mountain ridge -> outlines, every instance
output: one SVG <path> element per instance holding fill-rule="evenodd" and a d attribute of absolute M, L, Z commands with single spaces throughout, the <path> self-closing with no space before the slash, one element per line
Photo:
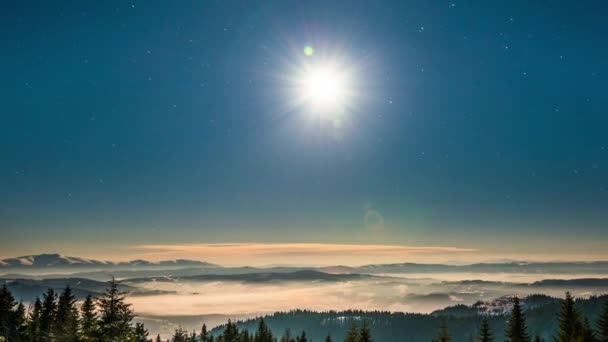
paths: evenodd
<path fill-rule="evenodd" d="M 129 261 L 121 262 L 103 261 L 78 257 L 67 256 L 57 253 L 44 253 L 40 254 L 14 257 L 0 260 L 0 269 L 15 268 L 36 268 L 40 269 L 53 268 L 75 268 L 94 267 L 98 268 L 115 267 L 170 267 L 177 266 L 190 267 L 194 266 L 203 267 L 221 267 L 218 265 L 202 261 L 184 259 L 170 260 L 166 260 L 155 262 L 140 259 Z"/>

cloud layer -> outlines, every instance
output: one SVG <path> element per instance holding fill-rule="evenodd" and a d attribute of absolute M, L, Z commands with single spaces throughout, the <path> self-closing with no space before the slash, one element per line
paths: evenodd
<path fill-rule="evenodd" d="M 355 265 L 374 263 L 399 262 L 404 262 L 416 255 L 435 256 L 444 256 L 448 254 L 454 254 L 475 252 L 475 249 L 453 247 L 447 246 L 418 246 L 343 244 L 303 243 L 225 243 L 223 244 L 151 244 L 135 246 L 135 250 L 140 251 L 139 256 L 150 259 L 185 258 L 194 258 L 226 265 L 256 265 L 279 264 L 323 265 L 334 265 L 338 264 Z"/>

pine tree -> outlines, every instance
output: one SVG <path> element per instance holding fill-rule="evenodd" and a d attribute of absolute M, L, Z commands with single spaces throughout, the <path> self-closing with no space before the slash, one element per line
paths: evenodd
<path fill-rule="evenodd" d="M 13 322 L 14 326 L 13 339 L 16 342 L 23 341 L 27 341 L 27 323 L 26 311 L 24 306 L 22 302 L 19 303 L 13 314 Z"/>
<path fill-rule="evenodd" d="M 271 331 L 266 324 L 263 318 L 261 318 L 258 327 L 258 329 L 255 334 L 254 341 L 255 342 L 273 342 L 275 339 Z"/>
<path fill-rule="evenodd" d="M 554 338 L 555 342 L 576 342 L 581 335 L 582 331 L 582 324 L 579 312 L 575 307 L 574 299 L 569 292 L 566 292 L 566 296 L 562 303 L 561 310 L 558 317 L 559 324 L 558 331 L 558 335 Z"/>
<path fill-rule="evenodd" d="M 356 323 L 352 323 L 347 332 L 345 337 L 344 342 L 360 342 L 360 332 L 358 327 Z"/>
<path fill-rule="evenodd" d="M 247 329 L 243 329 L 239 334 L 239 338 L 238 341 L 241 342 L 251 342 L 255 341 L 255 336 L 251 335 Z M 271 340 L 274 341 L 274 340 L 275 339 Z"/>
<path fill-rule="evenodd" d="M 172 337 L 171 341 L 174 342 L 188 342 L 189 339 L 187 331 L 180 327 L 177 329 L 176 329 L 174 334 Z"/>
<path fill-rule="evenodd" d="M 300 335 L 296 338 L 296 342 L 307 342 L 308 340 L 308 339 L 306 335 L 305 331 L 302 331 Z"/>
<path fill-rule="evenodd" d="M 148 342 L 148 336 L 149 334 L 143 323 L 136 323 L 134 328 L 132 332 L 132 336 L 131 337 L 130 342 Z"/>
<path fill-rule="evenodd" d="M 489 324 L 488 320 L 485 316 L 482 320 L 477 339 L 478 342 L 491 342 L 493 341 L 493 337 Z"/>
<path fill-rule="evenodd" d="M 283 335 L 280 340 L 280 342 L 295 342 L 295 340 L 292 336 L 291 333 L 291 331 L 288 327 Z"/>
<path fill-rule="evenodd" d="M 371 342 L 373 341 L 368 323 L 366 322 L 368 321 L 364 321 L 362 326 L 360 330 L 360 342 Z"/>
<path fill-rule="evenodd" d="M 595 336 L 595 334 L 587 318 L 585 317 L 584 317 L 582 325 L 582 330 L 578 340 L 581 342 L 596 342 L 597 340 Z"/>
<path fill-rule="evenodd" d="M 97 330 L 98 327 L 97 322 L 97 316 L 95 312 L 95 303 L 93 297 L 89 294 L 85 299 L 80 309 L 81 313 L 80 318 L 81 340 L 84 342 L 95 342 L 98 335 Z"/>
<path fill-rule="evenodd" d="M 201 331 L 200 337 L 200 341 L 203 342 L 209 342 L 209 333 L 207 330 L 206 324 L 203 324 Z"/>
<path fill-rule="evenodd" d="M 42 342 L 53 341 L 54 337 L 53 335 L 55 328 L 55 323 L 57 312 L 57 301 L 56 303 L 57 295 L 53 289 L 49 288 L 43 296 L 42 304 L 42 308 L 40 316 L 40 337 Z"/>
<path fill-rule="evenodd" d="M 13 328 L 13 309 L 17 304 L 12 294 L 5 283 L 0 289 L 0 337 L 3 337 L 6 341 L 13 337 L 11 331 Z"/>
<path fill-rule="evenodd" d="M 107 289 L 102 296 L 97 299 L 97 303 L 99 308 L 99 321 L 98 319 L 99 342 L 104 342 L 127 341 L 131 333 L 131 323 L 134 316 L 129 304 L 125 303 L 126 293 L 118 291 L 118 283 L 113 277 Z"/>
<path fill-rule="evenodd" d="M 597 340 L 600 342 L 608 342 L 608 303 L 607 301 L 604 305 L 597 322 Z"/>
<path fill-rule="evenodd" d="M 77 300 L 73 294 L 71 289 L 68 284 L 58 298 L 57 311 L 55 321 L 55 335 L 57 340 L 64 342 L 79 342 L 78 321 L 78 312 L 75 304 Z"/>
<path fill-rule="evenodd" d="M 523 311 L 518 297 L 514 297 L 513 302 L 513 308 L 511 313 L 511 317 L 509 318 L 505 332 L 505 342 L 527 342 L 531 340 L 527 332 L 527 328 Z"/>
<path fill-rule="evenodd" d="M 35 301 L 30 307 L 29 320 L 27 324 L 27 336 L 29 341 L 34 342 L 38 342 L 42 341 L 41 330 L 41 323 L 42 303 L 38 297 L 36 297 Z"/>
<path fill-rule="evenodd" d="M 238 342 L 239 334 L 238 328 L 237 328 L 235 323 L 234 323 L 229 319 L 226 327 L 224 331 L 221 336 L 224 342 Z"/>
<path fill-rule="evenodd" d="M 451 338 L 449 334 L 447 323 L 447 319 L 446 318 L 442 318 L 440 327 L 437 335 L 433 338 L 433 342 L 450 342 Z"/>
<path fill-rule="evenodd" d="M 332 342 L 331 336 L 328 334 L 325 339 L 325 342 Z"/>

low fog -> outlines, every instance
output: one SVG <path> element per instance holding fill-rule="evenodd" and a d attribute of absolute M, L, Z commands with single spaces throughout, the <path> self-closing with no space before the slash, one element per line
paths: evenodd
<path fill-rule="evenodd" d="M 562 296 L 566 290 L 572 291 L 574 295 L 582 297 L 606 292 L 605 287 L 599 287 L 575 285 L 554 286 L 533 284 L 528 282 L 549 278 L 548 275 L 516 275 L 517 282 L 501 280 L 495 275 L 486 280 L 467 280 L 466 276 L 449 275 L 449 279 L 439 279 L 429 278 L 429 274 L 404 277 L 393 276 L 349 281 L 296 281 L 266 282 L 216 281 L 191 281 L 177 280 L 138 282 L 135 286 L 151 290 L 170 292 L 169 294 L 142 296 L 133 296 L 128 299 L 138 314 L 148 316 L 218 315 L 251 316 L 294 309 L 305 309 L 318 311 L 356 309 L 428 313 L 454 304 L 472 304 L 479 300 L 487 301 L 506 295 L 523 295 L 541 293 L 554 296 Z M 560 279 L 570 279 L 563 275 Z"/>

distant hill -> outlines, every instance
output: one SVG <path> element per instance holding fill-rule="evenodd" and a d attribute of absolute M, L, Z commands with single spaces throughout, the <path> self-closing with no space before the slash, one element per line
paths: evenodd
<path fill-rule="evenodd" d="M 44 279 L 40 280 L 30 279 L 0 279 L 0 286 L 5 283 L 17 300 L 28 302 L 32 301 L 38 296 L 40 296 L 50 288 L 60 293 L 68 284 L 71 287 L 76 297 L 81 299 L 89 295 L 97 296 L 103 293 L 108 286 L 107 282 L 98 281 L 80 278 L 58 278 L 54 279 Z M 119 290 L 129 292 L 129 294 L 134 296 L 159 294 L 167 292 L 138 288 L 124 284 L 119 284 Z"/>
<path fill-rule="evenodd" d="M 375 276 L 356 274 L 332 274 L 311 270 L 300 270 L 292 272 L 267 272 L 236 274 L 207 274 L 190 276 L 172 277 L 163 276 L 161 277 L 149 277 L 129 279 L 123 281 L 127 283 L 136 283 L 153 281 L 158 282 L 202 281 L 236 281 L 250 283 L 263 283 L 274 282 L 297 281 L 345 281 L 365 279 L 371 279 Z"/>
<path fill-rule="evenodd" d="M 41 254 L 37 255 L 22 256 L 0 260 L 0 269 L 16 270 L 23 269 L 68 269 L 75 268 L 80 269 L 87 268 L 91 269 L 122 268 L 171 268 L 194 267 L 201 267 L 216 268 L 220 266 L 206 262 L 182 259 L 154 262 L 143 260 L 136 260 L 125 262 L 118 262 L 102 261 L 77 257 L 65 256 L 58 254 Z"/>
<path fill-rule="evenodd" d="M 155 262 L 143 260 L 136 260 L 125 262 L 118 262 L 102 261 L 77 257 L 65 256 L 58 254 L 40 254 L 4 259 L 0 261 L 0 272 L 15 274 L 28 271 L 61 270 L 68 272 L 87 272 L 108 270 L 117 271 L 192 269 L 194 271 L 178 273 L 182 275 L 197 273 L 202 274 L 242 274 L 265 273 L 291 273 L 297 271 L 318 271 L 331 274 L 386 274 L 441 273 L 506 273 L 549 274 L 587 274 L 608 275 L 608 261 L 582 262 L 529 262 L 515 261 L 488 263 L 480 263 L 465 265 L 426 264 L 404 263 L 369 265 L 357 267 L 342 266 L 310 267 L 291 267 L 287 266 L 269 267 L 222 267 L 218 265 L 201 261 L 181 259 Z M 124 277 L 133 277 L 138 275 L 132 274 Z"/>
<path fill-rule="evenodd" d="M 530 286 L 543 287 L 565 287 L 569 288 L 590 287 L 604 287 L 608 288 L 608 278 L 582 278 L 580 279 L 570 279 L 566 280 L 560 279 L 547 279 L 535 282 L 530 284 Z"/>
<path fill-rule="evenodd" d="M 443 318 L 447 320 L 448 330 L 454 342 L 469 342 L 472 336 L 476 336 L 482 317 L 487 317 L 496 341 L 503 341 L 506 321 L 510 310 L 500 310 L 488 315 L 483 314 L 474 306 L 457 305 L 428 315 L 423 314 L 370 311 L 338 311 L 320 312 L 297 310 L 264 316 L 264 320 L 275 335 L 280 336 L 289 327 L 293 336 L 305 330 L 308 337 L 314 341 L 322 341 L 329 333 L 334 341 L 341 341 L 351 324 L 361 324 L 364 320 L 369 324 L 375 342 L 411 341 L 431 341 L 436 334 Z M 551 297 L 534 295 L 523 299 L 529 333 L 532 337 L 537 335 L 547 341 L 551 340 L 557 329 L 557 316 L 561 303 L 560 299 Z M 576 306 L 590 321 L 594 326 L 601 307 L 608 301 L 608 296 L 602 296 L 576 300 Z M 251 319 L 237 322 L 238 328 L 255 332 L 259 319 Z M 500 303 L 507 306 L 510 301 L 507 297 L 490 301 L 496 305 Z M 212 332 L 216 337 L 224 330 L 225 326 L 213 328 Z M 460 313 L 469 312 L 465 315 Z"/>
<path fill-rule="evenodd" d="M 354 268 L 353 272 L 360 273 L 444 273 L 452 272 L 475 273 L 561 273 L 569 274 L 584 273 L 595 274 L 593 273 L 608 274 L 608 261 L 596 261 L 592 262 L 514 262 L 492 263 L 479 263 L 467 265 L 422 264 L 408 263 L 369 265 Z"/>

